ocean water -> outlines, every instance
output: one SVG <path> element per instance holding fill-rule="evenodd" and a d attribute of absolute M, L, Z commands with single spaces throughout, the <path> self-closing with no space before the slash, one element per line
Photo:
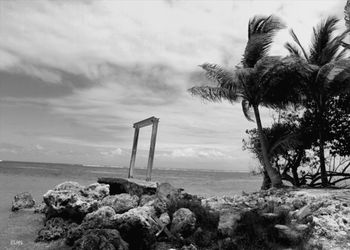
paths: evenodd
<path fill-rule="evenodd" d="M 25 190 L 27 182 L 28 188 L 33 187 L 37 182 L 42 184 L 34 189 L 39 190 L 42 187 L 44 193 L 48 185 L 55 185 L 63 181 L 68 180 L 77 181 L 84 185 L 91 183 L 96 182 L 99 177 L 116 177 L 127 178 L 128 172 L 127 168 L 89 166 L 75 164 L 38 163 L 27 162 L 2 161 L 0 164 L 0 178 L 10 178 L 16 180 L 16 178 L 21 181 L 20 187 Z M 249 192 L 258 190 L 261 184 L 262 178 L 245 172 L 227 172 L 211 170 L 170 169 L 153 169 L 152 176 L 152 181 L 163 182 L 168 182 L 176 187 L 183 188 L 187 192 L 204 196 L 216 196 L 241 194 L 242 191 Z M 146 179 L 146 169 L 134 169 L 134 178 L 141 179 Z"/>

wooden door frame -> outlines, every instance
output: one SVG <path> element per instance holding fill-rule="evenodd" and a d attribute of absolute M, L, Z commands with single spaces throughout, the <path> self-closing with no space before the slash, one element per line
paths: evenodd
<path fill-rule="evenodd" d="M 151 181 L 152 169 L 153 166 L 155 149 L 158 126 L 159 120 L 160 119 L 153 116 L 151 117 L 143 120 L 133 124 L 134 132 L 134 136 L 130 164 L 129 169 L 128 178 L 133 178 L 133 172 L 135 164 L 137 148 L 139 133 L 140 128 L 147 126 L 152 125 L 152 131 L 150 144 L 150 148 L 148 160 L 146 177 L 146 181 Z"/>

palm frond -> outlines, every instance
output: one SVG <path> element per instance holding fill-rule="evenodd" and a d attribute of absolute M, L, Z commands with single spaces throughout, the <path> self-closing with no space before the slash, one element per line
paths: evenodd
<path fill-rule="evenodd" d="M 292 44 L 288 42 L 283 46 L 289 51 L 290 55 L 298 57 L 302 57 L 302 56 L 299 49 L 295 46 Z"/>
<path fill-rule="evenodd" d="M 205 73 L 208 78 L 209 79 L 215 81 L 220 87 L 224 87 L 224 88 L 233 84 L 234 80 L 234 75 L 233 71 L 231 71 L 227 70 L 217 64 L 205 63 L 201 65 L 198 65 L 205 70 Z"/>
<path fill-rule="evenodd" d="M 262 59 L 257 63 L 255 68 L 259 73 L 257 81 L 260 83 L 261 104 L 268 107 L 279 108 L 283 108 L 291 104 L 296 104 L 300 103 L 304 100 L 304 96 L 301 91 L 303 87 L 309 80 L 316 69 L 312 68 L 303 58 L 292 56 L 282 58 L 278 57 L 266 57 Z"/>
<path fill-rule="evenodd" d="M 350 44 L 346 43 L 343 41 L 342 40 L 341 45 L 346 49 L 350 49 Z"/>
<path fill-rule="evenodd" d="M 295 42 L 299 47 L 303 53 L 305 59 L 309 61 L 308 56 L 304 48 L 301 44 L 298 37 L 297 36 L 293 30 L 294 29 L 290 29 L 290 33 L 292 37 Z"/>
<path fill-rule="evenodd" d="M 346 53 L 346 49 L 345 51 L 343 46 L 342 48 L 342 40 L 349 34 L 349 30 L 345 30 L 343 33 L 333 38 L 327 45 L 323 50 L 322 53 L 319 58 L 319 65 L 324 65 L 332 61 L 333 60 L 339 60 L 345 57 Z"/>
<path fill-rule="evenodd" d="M 347 53 L 347 48 L 343 47 L 342 49 L 338 54 L 335 59 L 336 61 L 339 60 L 344 59 L 346 57 Z M 342 47 L 343 45 L 341 41 Z"/>
<path fill-rule="evenodd" d="M 316 82 L 316 86 L 317 86 L 324 91 L 322 92 L 328 96 L 332 96 L 346 92 L 350 92 L 350 59 L 344 59 L 329 63 L 321 67 L 317 75 Z"/>
<path fill-rule="evenodd" d="M 333 47 L 326 49 L 332 42 L 332 35 L 336 28 L 336 24 L 338 23 L 339 19 L 335 17 L 328 17 L 325 21 L 321 22 L 317 27 L 313 29 L 313 36 L 312 45 L 310 49 L 310 56 L 309 61 L 314 64 L 323 65 L 329 62 L 334 58 L 335 53 Z"/>
<path fill-rule="evenodd" d="M 252 108 L 248 100 L 244 99 L 243 99 L 241 103 L 242 105 L 242 107 L 243 113 L 248 121 L 254 121 L 254 119 L 252 117 Z"/>
<path fill-rule="evenodd" d="M 265 16 L 256 16 L 249 21 L 248 26 L 248 40 L 242 60 L 243 67 L 254 67 L 255 63 L 264 56 L 266 55 L 271 44 L 274 36 L 276 32 L 285 27 L 285 26 L 281 19 L 272 15 L 267 17 Z"/>
<path fill-rule="evenodd" d="M 220 87 L 202 86 L 198 86 L 188 89 L 188 91 L 194 96 L 198 96 L 208 101 L 217 102 L 222 101 L 222 99 L 226 99 L 226 98 L 228 95 L 228 91 Z"/>

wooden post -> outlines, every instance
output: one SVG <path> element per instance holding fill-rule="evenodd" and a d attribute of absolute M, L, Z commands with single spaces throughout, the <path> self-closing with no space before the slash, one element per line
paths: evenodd
<path fill-rule="evenodd" d="M 130 162 L 128 178 L 133 178 L 133 170 L 135 165 L 135 161 L 137 149 L 138 140 L 139 132 L 139 128 L 137 127 L 135 127 L 134 136 L 132 151 L 131 159 Z"/>
<path fill-rule="evenodd" d="M 152 128 L 152 132 L 150 145 L 150 149 L 148 161 L 147 170 L 146 181 L 151 181 L 151 177 L 153 164 L 154 156 L 156 141 L 157 131 L 159 119 L 154 119 Z"/>

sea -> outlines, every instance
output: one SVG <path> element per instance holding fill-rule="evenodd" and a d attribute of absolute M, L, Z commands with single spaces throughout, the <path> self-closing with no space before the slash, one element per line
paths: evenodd
<path fill-rule="evenodd" d="M 66 180 L 76 181 L 84 185 L 96 182 L 99 177 L 110 177 L 127 178 L 128 174 L 128 168 L 122 167 L 98 166 L 94 165 L 72 164 L 46 163 L 36 162 L 4 161 L 0 161 L 0 179 L 9 178 L 14 180 L 18 179 L 21 183 L 19 185 L 26 190 L 26 182 L 28 182 L 28 188 L 35 186 L 36 191 L 41 188 L 34 185 L 41 182 L 46 188 L 49 184 L 54 185 Z M 196 194 L 207 197 L 241 194 L 244 192 L 249 192 L 256 191 L 260 188 L 262 177 L 248 172 L 234 172 L 215 170 L 181 169 L 163 169 L 157 168 L 152 170 L 152 180 L 160 183 L 167 182 L 175 187 L 182 188 L 189 193 Z M 146 169 L 134 169 L 134 178 L 141 179 L 146 179 Z"/>

